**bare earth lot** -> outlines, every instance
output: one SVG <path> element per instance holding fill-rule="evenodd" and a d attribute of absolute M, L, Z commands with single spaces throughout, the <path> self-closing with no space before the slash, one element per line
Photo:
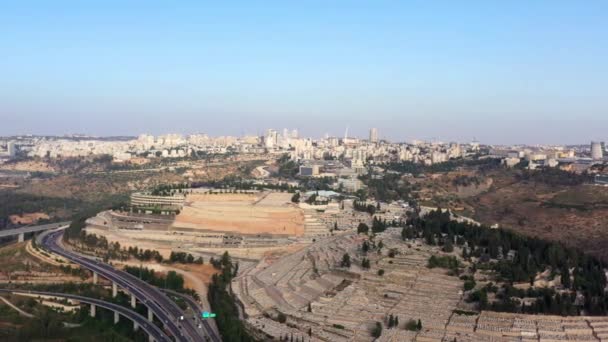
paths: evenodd
<path fill-rule="evenodd" d="M 301 236 L 304 231 L 304 216 L 301 210 L 290 202 L 291 194 L 287 193 L 261 193 L 257 194 L 196 194 L 187 196 L 187 202 L 182 211 L 176 218 L 173 227 L 196 228 L 221 232 L 234 232 L 244 234 L 258 234 L 263 233 Z"/>

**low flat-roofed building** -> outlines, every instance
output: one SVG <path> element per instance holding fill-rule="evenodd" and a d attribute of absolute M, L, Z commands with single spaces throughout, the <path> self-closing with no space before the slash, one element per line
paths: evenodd
<path fill-rule="evenodd" d="M 594 180 L 595 184 L 606 185 L 608 185 L 608 174 L 596 174 Z"/>
<path fill-rule="evenodd" d="M 315 176 L 319 174 L 319 166 L 317 165 L 303 165 L 301 166 L 300 167 L 300 176 L 307 177 L 311 177 Z"/>
<path fill-rule="evenodd" d="M 361 189 L 362 189 L 363 185 L 361 181 L 354 177 L 350 177 L 352 178 L 343 179 L 339 179 L 338 182 L 338 186 L 342 186 L 343 189 L 348 192 L 355 192 Z"/>
<path fill-rule="evenodd" d="M 185 200 L 185 196 L 181 194 L 168 196 L 154 196 L 149 194 L 141 193 L 135 193 L 130 196 L 131 204 L 133 206 L 140 207 L 157 206 L 161 207 L 180 208 L 183 206 Z"/>

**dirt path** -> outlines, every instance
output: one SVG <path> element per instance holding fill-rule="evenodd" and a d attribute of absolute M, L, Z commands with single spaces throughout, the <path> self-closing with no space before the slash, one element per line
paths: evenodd
<path fill-rule="evenodd" d="M 0 297 L 0 300 L 4 302 L 4 303 L 18 312 L 22 316 L 30 318 L 34 318 L 35 316 L 22 310 L 18 307 L 16 306 L 5 298 L 4 297 Z"/>

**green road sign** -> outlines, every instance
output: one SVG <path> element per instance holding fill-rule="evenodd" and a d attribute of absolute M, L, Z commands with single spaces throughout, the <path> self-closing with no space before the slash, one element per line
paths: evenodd
<path fill-rule="evenodd" d="M 211 313 L 206 311 L 203 311 L 201 316 L 203 317 L 201 318 L 215 318 L 216 316 L 216 314 L 215 313 Z"/>

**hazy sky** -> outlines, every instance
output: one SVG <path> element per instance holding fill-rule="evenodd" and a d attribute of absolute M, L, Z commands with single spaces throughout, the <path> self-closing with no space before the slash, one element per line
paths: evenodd
<path fill-rule="evenodd" d="M 347 124 L 354 135 L 365 136 L 369 127 L 379 127 L 379 136 L 401 141 L 413 138 L 468 141 L 474 138 L 487 143 L 585 143 L 592 139 L 608 140 L 608 1 L 377 1 L 308 1 L 107 1 L 13 1 L 0 2 L 0 135 L 84 133 L 98 135 L 123 135 L 206 132 L 213 135 L 263 132 L 267 128 L 297 127 L 304 135 L 343 135 Z"/>

